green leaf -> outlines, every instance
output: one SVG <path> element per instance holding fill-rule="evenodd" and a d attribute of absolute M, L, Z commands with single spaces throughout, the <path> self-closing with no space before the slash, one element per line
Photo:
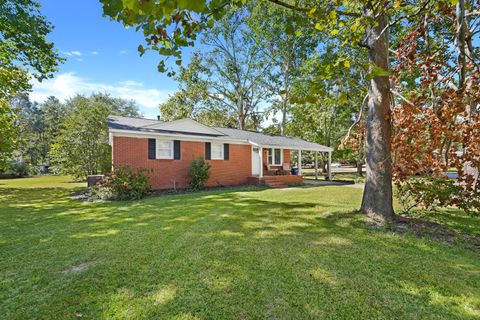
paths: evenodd
<path fill-rule="evenodd" d="M 324 29 L 324 25 L 318 22 L 318 23 L 315 24 L 315 29 L 320 30 L 318 31 L 322 31 Z"/>
<path fill-rule="evenodd" d="M 350 61 L 349 60 L 345 60 L 344 62 L 344 66 L 347 68 L 350 68 Z"/>
<path fill-rule="evenodd" d="M 379 66 L 375 65 L 374 65 L 372 70 L 372 74 L 375 76 L 381 77 L 382 76 L 389 76 L 390 74 L 390 72 L 386 70 L 385 70 Z"/>
<path fill-rule="evenodd" d="M 139 52 L 141 56 L 145 53 L 145 47 L 144 49 L 143 45 L 139 45 L 137 49 Z"/>
<path fill-rule="evenodd" d="M 287 23 L 286 26 L 285 32 L 290 35 L 293 35 L 295 32 L 294 25 L 293 27 L 292 23 Z"/>
<path fill-rule="evenodd" d="M 334 10 L 329 13 L 329 18 L 334 22 L 336 22 L 337 18 L 337 15 L 336 10 L 335 12 Z"/>
<path fill-rule="evenodd" d="M 385 70 L 379 66 L 375 65 L 372 65 L 371 68 L 370 72 L 366 76 L 369 81 L 375 77 L 386 77 L 390 76 L 390 72 L 387 70 Z"/>
<path fill-rule="evenodd" d="M 338 34 L 339 32 L 339 30 L 337 29 L 333 29 L 330 33 L 330 35 L 334 36 Z"/>
<path fill-rule="evenodd" d="M 123 3 L 125 7 L 133 11 L 138 11 L 138 4 L 137 0 L 122 0 Z"/>
<path fill-rule="evenodd" d="M 190 10 L 196 12 L 202 12 L 206 9 L 206 5 L 205 1 L 201 0 L 178 0 L 178 7 L 179 9 L 183 9 Z"/>

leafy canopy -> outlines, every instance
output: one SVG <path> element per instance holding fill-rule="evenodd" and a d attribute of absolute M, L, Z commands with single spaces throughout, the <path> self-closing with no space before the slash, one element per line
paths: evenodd
<path fill-rule="evenodd" d="M 15 144 L 18 133 L 14 123 L 16 115 L 10 106 L 10 101 L 18 94 L 28 92 L 31 88 L 30 80 L 32 76 L 40 81 L 51 76 L 57 69 L 58 65 L 62 60 L 54 49 L 54 45 L 46 40 L 46 35 L 52 31 L 52 26 L 40 12 L 40 4 L 32 0 L 1 0 L 0 5 L 0 169 L 5 167 L 6 159 L 10 156 Z"/>

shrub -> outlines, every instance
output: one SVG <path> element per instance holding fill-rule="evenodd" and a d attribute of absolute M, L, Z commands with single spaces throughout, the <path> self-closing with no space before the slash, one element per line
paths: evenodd
<path fill-rule="evenodd" d="M 7 173 L 11 173 L 13 175 L 17 177 L 25 177 L 36 173 L 34 169 L 31 165 L 26 162 L 22 160 L 14 160 L 10 162 L 9 163 Z"/>
<path fill-rule="evenodd" d="M 103 181 L 92 188 L 92 193 L 99 198 L 112 198 L 118 200 L 137 200 L 142 198 L 148 194 L 151 190 L 150 179 L 149 175 L 151 171 L 146 169 L 140 169 L 133 171 L 129 166 L 123 166 L 115 169 L 111 175 L 106 177 Z"/>
<path fill-rule="evenodd" d="M 457 183 L 453 180 L 445 177 L 414 177 L 396 184 L 396 195 L 403 207 L 403 212 L 407 214 L 414 208 L 420 206 L 425 208 L 434 210 L 439 207 L 453 206 L 454 205 L 462 209 L 468 213 L 478 213 L 480 206 L 479 198 L 480 194 L 477 192 L 477 196 L 469 197 L 464 195 L 462 185 Z"/>
<path fill-rule="evenodd" d="M 192 160 L 191 166 L 189 171 L 190 181 L 190 188 L 193 190 L 199 190 L 204 189 L 206 180 L 210 177 L 210 164 L 203 159 L 201 156 L 200 158 Z"/>

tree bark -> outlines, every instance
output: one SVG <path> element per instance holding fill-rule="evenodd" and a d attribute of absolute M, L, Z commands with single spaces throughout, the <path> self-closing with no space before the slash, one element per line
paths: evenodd
<path fill-rule="evenodd" d="M 244 102 L 241 95 L 241 93 L 240 91 L 239 96 L 237 99 L 237 105 L 238 125 L 238 129 L 243 130 L 244 130 L 245 126 L 245 117 L 243 105 Z"/>
<path fill-rule="evenodd" d="M 456 33 L 455 42 L 456 48 L 458 53 L 457 62 L 459 69 L 459 84 L 458 86 L 459 90 L 463 90 L 464 88 L 466 73 L 466 69 L 467 65 L 466 60 L 466 54 L 465 50 L 466 46 L 466 34 L 465 11 L 465 5 L 464 0 L 459 0 L 456 6 Z"/>
<path fill-rule="evenodd" d="M 391 139 L 390 83 L 388 75 L 376 75 L 369 81 L 368 92 L 369 96 L 368 105 L 368 112 L 366 134 L 366 179 L 361 208 L 363 213 L 377 217 L 383 220 L 390 220 L 394 218 L 395 214 L 393 208 L 392 185 Z M 387 71 L 389 67 L 388 58 L 388 32 L 382 32 L 386 26 L 388 22 L 385 14 L 379 14 L 373 16 L 371 6 L 367 6 L 365 10 L 365 15 L 369 16 L 377 23 L 371 24 L 366 29 L 366 38 L 369 49 L 369 60 L 371 67 L 375 66 Z"/>
<path fill-rule="evenodd" d="M 285 135 L 285 131 L 287 119 L 287 103 L 286 96 L 282 102 L 282 120 L 280 130 L 281 128 L 281 135 Z"/>

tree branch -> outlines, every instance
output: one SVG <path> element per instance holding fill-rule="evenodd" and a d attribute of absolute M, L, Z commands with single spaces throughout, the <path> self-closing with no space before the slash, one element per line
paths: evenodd
<path fill-rule="evenodd" d="M 413 17 L 421 13 L 427 6 L 430 2 L 432 0 L 426 0 L 420 8 L 415 12 L 413 14 L 402 16 L 396 19 L 390 23 L 385 26 L 384 28 L 377 37 L 376 40 L 377 40 L 391 27 L 398 23 L 402 20 L 404 19 Z"/>
<path fill-rule="evenodd" d="M 365 104 L 369 96 L 370 95 L 366 94 L 361 104 L 358 117 L 356 121 L 352 124 L 348 130 L 346 135 L 342 138 L 341 143 L 342 149 L 351 135 L 351 132 L 356 125 L 358 125 L 363 117 L 363 112 Z"/>
<path fill-rule="evenodd" d="M 296 6 L 281 0 L 267 0 L 270 2 L 276 4 L 285 8 L 304 13 L 308 13 L 310 10 L 309 8 L 305 8 Z M 352 12 L 347 12 L 340 10 L 335 10 L 338 16 L 339 15 L 355 17 L 359 17 L 362 16 L 358 13 Z"/>

